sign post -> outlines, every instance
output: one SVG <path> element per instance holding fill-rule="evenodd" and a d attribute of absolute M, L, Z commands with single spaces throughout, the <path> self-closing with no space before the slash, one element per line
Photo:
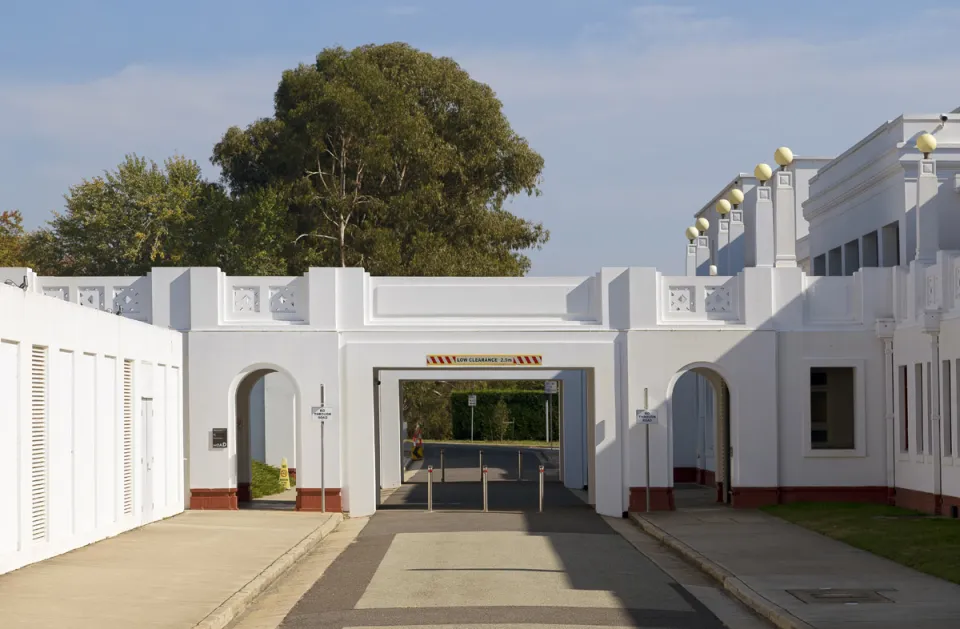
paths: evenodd
<path fill-rule="evenodd" d="M 645 408 L 636 410 L 637 422 L 645 426 L 645 441 L 646 455 L 645 459 L 646 471 L 645 475 L 646 491 L 646 512 L 649 513 L 651 509 L 650 488 L 650 426 L 658 423 L 658 417 L 656 412 L 648 410 Z M 644 388 L 644 406 L 649 407 L 648 389 Z"/>
<path fill-rule="evenodd" d="M 558 392 L 558 382 L 551 380 L 545 381 L 544 390 L 546 397 L 546 427 L 545 431 L 548 447 L 552 440 L 550 416 L 550 396 Z"/>
<path fill-rule="evenodd" d="M 476 405 L 476 395 L 471 393 L 468 397 L 468 406 L 470 407 L 471 415 L 471 429 L 470 438 L 472 442 L 474 439 L 474 409 Z"/>
<path fill-rule="evenodd" d="M 316 421 L 320 421 L 321 437 L 320 441 L 321 457 L 321 512 L 325 513 L 325 456 L 325 421 L 332 419 L 332 408 L 321 406 L 311 408 L 311 417 Z"/>

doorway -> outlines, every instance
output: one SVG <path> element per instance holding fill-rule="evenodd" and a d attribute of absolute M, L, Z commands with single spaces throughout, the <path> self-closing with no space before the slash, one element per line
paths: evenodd
<path fill-rule="evenodd" d="M 716 370 L 704 365 L 684 369 L 674 383 L 671 392 L 671 447 L 675 504 L 677 508 L 705 507 L 720 504 L 728 505 L 732 503 L 733 487 L 733 457 L 731 422 L 730 391 L 726 381 Z"/>
<path fill-rule="evenodd" d="M 488 510 L 521 511 L 538 508 L 539 466 L 544 466 L 545 493 L 564 495 L 564 484 L 582 492 L 587 483 L 587 379 L 583 370 L 493 369 L 424 370 L 382 369 L 375 371 L 375 425 L 379 509 L 427 509 L 428 484 L 432 474 L 434 510 L 482 510 L 485 466 Z M 411 452 L 418 437 L 423 439 L 423 457 L 421 461 Z"/>

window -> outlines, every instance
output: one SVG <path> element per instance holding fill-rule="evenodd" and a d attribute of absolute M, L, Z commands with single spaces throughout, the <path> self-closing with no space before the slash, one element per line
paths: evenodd
<path fill-rule="evenodd" d="M 916 452 L 923 453 L 924 451 L 923 425 L 924 421 L 923 387 L 923 363 L 917 363 L 914 365 L 915 377 L 915 414 L 916 436 Z"/>
<path fill-rule="evenodd" d="M 831 367 L 821 368 L 815 367 L 810 370 L 810 439 L 812 449 L 829 450 L 855 449 L 855 401 L 854 386 L 855 380 L 853 367 Z"/>
<path fill-rule="evenodd" d="M 879 266 L 880 257 L 879 256 L 879 234 L 876 230 L 863 236 L 862 241 L 862 267 L 875 267 Z"/>
<path fill-rule="evenodd" d="M 952 443 L 953 439 L 952 432 L 952 391 L 951 360 L 944 360 L 942 363 L 942 411 L 943 443 L 943 451 L 945 456 L 952 456 Z"/>
<path fill-rule="evenodd" d="M 826 254 L 822 254 L 817 256 L 813 260 L 813 276 L 827 276 L 827 263 Z"/>
<path fill-rule="evenodd" d="M 909 452 L 909 398 L 908 369 L 905 364 L 899 367 L 899 382 L 900 398 L 899 402 L 900 418 L 900 452 Z"/>
<path fill-rule="evenodd" d="M 827 256 L 827 275 L 832 276 L 839 276 L 843 275 L 842 251 L 841 247 L 836 247 L 828 252 Z"/>
<path fill-rule="evenodd" d="M 843 248 L 844 261 L 843 262 L 843 275 L 850 276 L 860 269 L 860 251 L 859 240 L 854 240 L 845 244 Z"/>

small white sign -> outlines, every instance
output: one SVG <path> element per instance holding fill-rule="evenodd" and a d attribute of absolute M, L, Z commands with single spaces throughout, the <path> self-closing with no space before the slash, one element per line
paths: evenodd
<path fill-rule="evenodd" d="M 638 409 L 636 412 L 637 422 L 646 425 L 653 425 L 658 424 L 658 417 L 656 412 L 644 409 Z"/>
<path fill-rule="evenodd" d="M 558 381 L 551 381 L 547 380 L 549 381 L 545 381 L 545 394 L 556 394 L 558 391 Z"/>
<path fill-rule="evenodd" d="M 313 420 L 322 422 L 331 421 L 333 417 L 333 410 L 331 407 L 323 406 L 311 407 L 311 415 Z"/>
<path fill-rule="evenodd" d="M 476 405 L 476 401 L 477 401 L 476 395 L 472 394 L 468 396 L 468 406 L 473 407 L 477 406 Z"/>

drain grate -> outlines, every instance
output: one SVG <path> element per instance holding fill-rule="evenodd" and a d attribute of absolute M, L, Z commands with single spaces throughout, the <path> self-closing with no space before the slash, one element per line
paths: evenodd
<path fill-rule="evenodd" d="M 893 603 L 893 601 L 874 590 L 821 588 L 817 589 L 788 590 L 786 591 L 804 603 L 813 604 L 858 604 L 881 603 Z"/>

